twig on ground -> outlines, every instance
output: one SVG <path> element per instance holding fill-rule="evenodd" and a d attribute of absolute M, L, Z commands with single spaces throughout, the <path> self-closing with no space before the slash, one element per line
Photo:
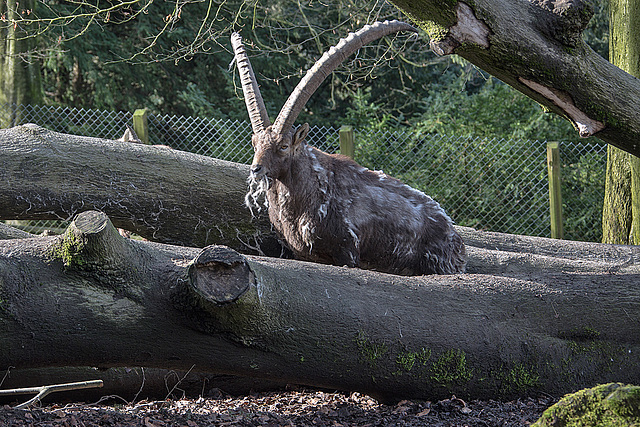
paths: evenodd
<path fill-rule="evenodd" d="M 35 387 L 0 390 L 0 396 L 27 394 L 37 393 L 37 395 L 31 399 L 21 404 L 14 407 L 14 409 L 24 409 L 34 404 L 38 403 L 49 394 L 54 392 L 76 390 L 91 388 L 98 388 L 103 386 L 103 380 L 89 380 L 91 381 L 78 382 Z"/>

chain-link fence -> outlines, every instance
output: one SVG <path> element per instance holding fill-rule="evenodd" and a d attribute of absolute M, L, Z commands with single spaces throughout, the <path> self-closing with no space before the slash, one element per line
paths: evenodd
<path fill-rule="evenodd" d="M 546 143 L 536 141 L 457 137 L 437 135 L 417 135 L 409 131 L 379 131 L 355 130 L 356 145 L 355 160 L 364 166 L 385 172 L 430 195 L 439 202 L 458 224 L 485 230 L 540 236 L 550 236 L 548 180 L 546 162 Z M 596 241 L 601 240 L 601 216 L 604 193 L 604 177 L 606 161 L 606 145 L 561 143 L 562 179 L 565 239 Z M 253 154 L 250 142 L 251 125 L 247 122 L 167 115 L 152 115 L 148 117 L 150 142 L 200 154 L 237 162 L 250 163 Z M 115 139 L 121 137 L 132 118 L 130 112 L 112 112 L 59 107 L 35 106 L 12 106 L 15 123 L 34 123 L 56 131 L 79 135 Z M 307 142 L 329 153 L 339 151 L 339 128 L 312 126 Z M 51 223 L 40 221 L 30 231 L 51 227 Z"/>
<path fill-rule="evenodd" d="M 358 145 L 355 158 L 358 162 L 370 168 L 383 168 L 385 172 L 434 197 L 458 224 L 485 230 L 537 236 L 550 236 L 549 184 L 547 166 L 547 143 L 538 141 L 459 137 L 436 135 L 415 135 L 409 132 L 393 132 L 379 131 L 370 133 L 359 132 L 356 137 Z M 561 143 L 563 213 L 564 217 L 564 238 L 574 240 L 601 241 L 602 206 L 604 195 L 604 175 L 606 164 L 606 144 Z"/>

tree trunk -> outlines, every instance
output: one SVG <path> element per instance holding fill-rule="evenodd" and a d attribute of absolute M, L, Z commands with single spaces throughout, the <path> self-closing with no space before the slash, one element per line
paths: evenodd
<path fill-rule="evenodd" d="M 15 1 L 5 0 L 0 2 L 0 13 L 3 19 L 0 25 L 1 30 L 0 45 L 0 107 L 0 128 L 15 126 L 20 120 L 19 105 L 40 103 L 42 99 L 42 87 L 39 61 L 31 56 L 31 51 L 35 46 L 34 37 L 29 35 L 21 27 L 20 19 L 23 14 L 32 13 L 36 2 L 32 0 L 23 0 Z"/>
<path fill-rule="evenodd" d="M 392 0 L 430 34 L 433 51 L 440 54 L 456 53 L 553 111 L 570 120 L 583 137 L 594 135 L 607 142 L 635 155 L 640 155 L 640 92 L 640 80 L 632 77 L 595 53 L 580 37 L 592 14 L 588 2 L 581 0 L 569 2 L 559 0 L 543 1 L 480 0 L 470 3 L 433 0 Z"/>
<path fill-rule="evenodd" d="M 466 397 L 502 397 L 540 391 L 559 394 L 596 383 L 612 381 L 640 382 L 640 338 L 637 333 L 640 311 L 640 296 L 634 284 L 640 279 L 640 248 L 556 241 L 460 229 L 470 245 L 470 270 L 476 274 L 408 277 L 280 259 L 241 255 L 225 247 L 213 246 L 201 250 L 123 239 L 103 214 L 89 211 L 79 215 L 63 236 L 0 241 L 0 366 L 22 368 L 70 365 L 108 367 L 143 366 L 239 375 L 345 390 L 357 390 L 383 399 L 416 398 L 432 399 L 453 394 Z"/>
<path fill-rule="evenodd" d="M 23 231 L 9 226 L 5 224 L 0 222 L 0 240 L 15 239 L 22 239 L 26 238 L 35 237 L 31 234 Z"/>
<path fill-rule="evenodd" d="M 640 158 L 630 155 L 610 146 L 608 150 L 607 167 L 607 173 L 603 214 L 603 243 L 640 244 Z M 640 77 L 640 0 L 610 0 L 609 4 L 610 18 L 610 28 L 609 49 L 611 62 L 625 71 L 636 77 Z"/>
<path fill-rule="evenodd" d="M 224 161 L 166 148 L 67 135 L 49 131 L 34 125 L 26 125 L 0 131 L 0 156 L 2 163 L 0 170 L 0 219 L 58 219 L 71 220 L 80 212 L 91 209 L 101 210 L 109 215 L 115 226 L 132 231 L 149 240 L 171 244 L 202 247 L 214 243 L 227 245 L 241 252 L 281 256 L 284 250 L 273 233 L 266 214 L 254 219 L 243 203 L 249 166 Z"/>
<path fill-rule="evenodd" d="M 605 186 L 605 194 L 603 206 L 603 232 L 602 243 L 619 244 L 630 244 L 632 221 L 632 208 L 631 203 L 632 199 L 631 184 L 631 161 L 632 155 L 621 150 L 611 145 L 607 146 L 607 162 Z"/>

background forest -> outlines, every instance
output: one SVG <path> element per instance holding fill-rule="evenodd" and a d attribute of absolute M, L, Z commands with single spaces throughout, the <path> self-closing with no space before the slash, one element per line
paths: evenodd
<path fill-rule="evenodd" d="M 546 112 L 535 102 L 457 56 L 437 57 L 429 48 L 426 32 L 419 37 L 404 35 L 385 39 L 361 50 L 331 75 L 307 104 L 297 122 L 333 128 L 349 124 L 368 137 L 360 139 L 356 160 L 369 167 L 380 168 L 439 199 L 459 224 L 496 231 L 548 236 L 548 220 L 535 213 L 528 195 L 534 191 L 543 195 L 534 202 L 541 205 L 537 212 L 548 212 L 545 199 L 546 172 L 531 171 L 532 162 L 544 164 L 544 144 L 532 144 L 526 140 L 557 141 L 580 146 L 578 150 L 563 152 L 564 172 L 565 238 L 600 241 L 605 157 L 587 148 L 598 139 L 581 139 L 566 120 Z M 142 107 L 155 114 L 247 121 L 229 42 L 230 31 L 241 31 L 269 111 L 274 116 L 306 70 L 338 39 L 376 20 L 407 19 L 392 5 L 383 1 L 322 0 L 234 1 L 217 0 L 141 1 L 128 3 L 97 0 L 93 3 L 52 0 L 35 5 L 36 24 L 24 22 L 25 30 L 38 33 L 36 49 L 40 56 L 42 89 L 41 99 L 44 105 L 131 112 Z M 608 57 L 608 23 L 606 3 L 599 0 L 585 39 L 602 57 Z M 402 152 L 393 158 L 380 136 L 380 132 L 402 132 Z M 395 157 L 430 159 L 409 169 Z M 513 179 L 523 171 L 536 178 Z M 504 142 L 488 144 L 483 138 Z M 456 139 L 438 139 L 444 135 Z"/>
<path fill-rule="evenodd" d="M 131 16 L 142 2 L 99 17 L 89 27 L 87 19 L 77 19 L 49 29 L 39 38 L 43 53 L 42 70 L 45 103 L 87 108 L 130 111 L 145 107 L 156 113 L 203 116 L 246 120 L 246 114 L 234 73 L 229 71 L 231 60 L 228 30 L 240 30 L 246 40 L 268 109 L 275 114 L 302 75 L 325 50 L 346 34 L 373 20 L 404 18 L 393 5 L 380 1 L 322 0 L 281 0 L 265 2 L 224 1 L 213 3 L 205 1 L 154 2 L 146 12 Z M 529 139 L 573 141 L 579 138 L 568 123 L 552 114 L 545 114 L 537 104 L 457 57 L 437 57 L 428 48 L 428 36 L 423 33 L 420 38 L 401 38 L 364 49 L 329 79 L 312 99 L 300 120 L 317 125 L 408 126 L 430 133 Z M 604 57 L 608 57 L 608 35 L 606 3 L 598 3 L 595 17 L 585 35 L 589 44 Z M 53 0 L 39 6 L 42 17 L 78 13 L 78 2 Z"/>

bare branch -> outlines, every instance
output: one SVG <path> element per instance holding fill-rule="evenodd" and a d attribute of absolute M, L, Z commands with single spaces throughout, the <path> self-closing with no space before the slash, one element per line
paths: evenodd
<path fill-rule="evenodd" d="M 103 386 L 103 380 L 89 380 L 91 381 L 78 382 L 61 384 L 27 388 L 23 388 L 4 390 L 0 390 L 0 396 L 7 396 L 16 395 L 37 393 L 37 395 L 31 399 L 19 405 L 15 406 L 15 409 L 24 409 L 40 402 L 46 396 L 54 392 L 77 390 L 92 388 L 98 388 Z"/>

